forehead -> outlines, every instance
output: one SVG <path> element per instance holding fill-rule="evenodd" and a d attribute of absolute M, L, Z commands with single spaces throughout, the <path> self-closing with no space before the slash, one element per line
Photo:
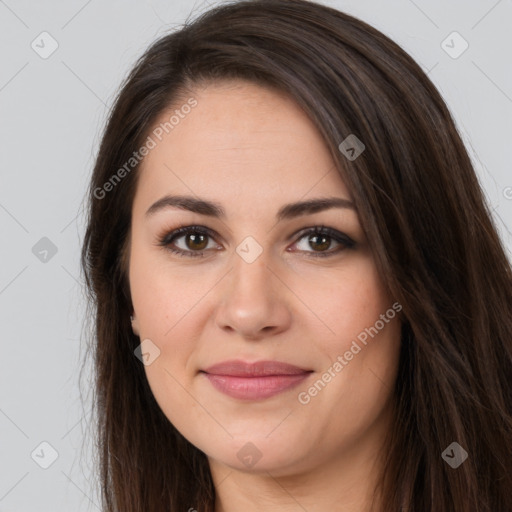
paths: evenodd
<path fill-rule="evenodd" d="M 154 125 L 153 133 L 159 128 L 160 139 L 154 135 L 155 146 L 144 159 L 140 169 L 137 196 L 149 200 L 159 194 L 173 192 L 213 196 L 218 198 L 260 201 L 296 199 L 307 195 L 310 190 L 313 195 L 326 194 L 350 197 L 336 169 L 328 148 L 314 124 L 296 103 L 284 93 L 244 81 L 231 81 L 199 87 L 188 96 L 196 101 L 194 108 L 185 108 L 187 97 L 161 114 Z"/>

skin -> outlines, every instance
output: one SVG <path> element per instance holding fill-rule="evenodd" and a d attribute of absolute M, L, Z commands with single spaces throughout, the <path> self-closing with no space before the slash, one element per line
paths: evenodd
<path fill-rule="evenodd" d="M 392 388 L 396 378 L 400 343 L 400 321 L 397 315 L 364 346 L 307 404 L 299 403 L 298 394 L 308 390 L 365 329 L 373 325 L 393 304 L 381 281 L 355 209 L 334 208 L 277 222 L 274 215 L 286 203 L 321 197 L 352 199 L 319 132 L 301 109 L 284 94 L 244 81 L 210 83 L 193 91 L 198 104 L 144 159 L 133 204 L 130 246 L 129 279 L 134 311 L 133 330 L 143 340 L 149 339 L 161 352 L 145 369 L 150 388 L 166 417 L 189 441 L 207 455 L 216 488 L 216 512 L 253 511 L 366 511 L 381 467 L 378 457 L 390 425 Z M 297 387 L 263 400 L 245 401 L 232 398 L 216 390 L 200 371 L 217 362 L 235 358 L 247 361 L 278 360 L 314 371 Z M 167 193 L 190 195 L 221 203 L 227 214 L 222 220 L 170 206 L 146 216 L 149 207 Z M 178 256 L 159 244 L 159 239 L 182 225 L 200 225 L 211 229 L 215 235 L 193 243 L 185 235 L 173 241 L 175 247 L 190 251 L 206 248 L 202 257 Z M 323 224 L 349 236 L 356 244 L 350 249 L 330 238 L 317 240 L 299 231 Z M 248 263 L 235 250 L 250 235 L 263 250 L 254 262 Z M 250 441 L 262 456 L 251 468 L 237 457 L 239 450 Z M 329 257 L 314 257 L 319 252 L 331 252 Z M 169 119 L 168 111 L 154 125 Z"/>

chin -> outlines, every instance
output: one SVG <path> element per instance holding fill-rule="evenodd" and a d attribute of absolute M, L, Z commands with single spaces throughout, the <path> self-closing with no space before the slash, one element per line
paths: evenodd
<path fill-rule="evenodd" d="M 220 442 L 211 447 L 211 438 L 209 442 L 210 446 L 205 446 L 203 450 L 208 457 L 234 470 L 255 474 L 268 472 L 274 476 L 282 474 L 289 474 L 293 467 L 297 469 L 299 462 L 304 459 L 297 451 L 297 446 L 302 446 L 301 442 L 295 441 L 287 435 L 288 445 L 283 444 L 283 440 L 277 438 L 272 440 L 259 434 L 241 436 L 235 436 L 223 445 Z"/>

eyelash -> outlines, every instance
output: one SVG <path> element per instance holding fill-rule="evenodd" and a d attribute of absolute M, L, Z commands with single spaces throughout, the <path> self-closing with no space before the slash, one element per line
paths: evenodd
<path fill-rule="evenodd" d="M 191 234 L 196 234 L 205 235 L 215 239 L 213 232 L 209 229 L 205 227 L 196 225 L 191 225 L 178 228 L 170 232 L 159 238 L 158 245 L 162 246 L 173 253 L 183 257 L 203 257 L 205 250 L 201 251 L 186 251 L 181 249 L 173 248 L 170 244 L 184 235 Z M 308 236 L 315 235 L 324 235 L 334 240 L 345 247 L 340 249 L 322 252 L 308 251 L 304 252 L 309 253 L 314 257 L 329 257 L 337 254 L 343 250 L 352 248 L 356 245 L 352 239 L 343 233 L 328 227 L 323 226 L 315 226 L 312 228 L 308 228 L 298 233 L 298 238 L 295 243 Z"/>

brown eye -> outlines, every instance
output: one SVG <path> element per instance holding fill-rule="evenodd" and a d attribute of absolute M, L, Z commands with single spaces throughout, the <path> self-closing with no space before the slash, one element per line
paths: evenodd
<path fill-rule="evenodd" d="M 185 244 L 192 250 L 202 250 L 206 248 L 208 243 L 207 239 L 208 235 L 200 234 L 186 234 L 185 237 Z"/>
<path fill-rule="evenodd" d="M 356 245 L 354 241 L 345 234 L 331 228 L 321 226 L 317 226 L 302 233 L 298 241 L 294 244 L 301 251 L 308 253 L 314 257 L 324 257 L 333 256 L 346 249 L 352 248 Z M 328 250 L 333 243 L 338 245 L 332 250 Z M 306 242 L 301 244 L 301 240 L 306 240 Z"/>
<path fill-rule="evenodd" d="M 329 237 L 325 235 L 315 235 L 309 237 L 309 243 L 311 247 L 316 247 L 319 251 L 323 251 L 329 248 L 331 244 L 331 242 L 330 237 Z"/>
<path fill-rule="evenodd" d="M 169 233 L 159 240 L 159 244 L 173 253 L 183 256 L 204 256 L 203 250 L 204 251 L 209 248 L 208 245 L 209 239 L 213 239 L 213 234 L 206 228 L 198 226 L 185 226 L 177 229 Z M 214 243 L 212 248 L 217 247 Z"/>

